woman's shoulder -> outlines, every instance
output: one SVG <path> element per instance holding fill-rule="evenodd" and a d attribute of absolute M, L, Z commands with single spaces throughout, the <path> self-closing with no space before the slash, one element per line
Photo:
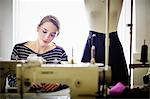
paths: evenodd
<path fill-rule="evenodd" d="M 52 42 L 55 47 L 55 49 L 62 49 L 63 51 L 63 47 L 62 47 L 54 42 Z"/>
<path fill-rule="evenodd" d="M 64 48 L 62 46 L 56 45 L 55 50 L 54 48 L 55 52 L 57 50 L 58 51 L 65 52 Z"/>
<path fill-rule="evenodd" d="M 56 45 L 56 48 L 59 49 L 64 50 L 62 46 Z"/>
<path fill-rule="evenodd" d="M 56 48 L 61 49 L 62 49 L 64 48 L 58 45 L 56 45 Z"/>
<path fill-rule="evenodd" d="M 15 44 L 14 48 L 19 47 L 25 46 L 23 45 L 27 43 L 27 41 L 25 42 L 23 42 Z"/>

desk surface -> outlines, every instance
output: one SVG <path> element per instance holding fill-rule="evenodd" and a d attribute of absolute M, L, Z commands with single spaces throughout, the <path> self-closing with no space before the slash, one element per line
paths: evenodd
<path fill-rule="evenodd" d="M 1 93 L 0 95 L 0 99 L 98 99 L 94 96 L 78 96 L 74 97 L 68 96 L 61 96 L 57 95 L 59 96 L 53 95 L 39 94 L 34 93 L 36 94 L 31 93 L 33 94 L 25 94 L 23 98 L 21 98 L 19 94 L 15 93 Z"/>
<path fill-rule="evenodd" d="M 46 95 L 32 94 L 27 94 L 23 96 L 25 97 L 21 98 L 19 94 L 15 93 L 6 93 L 8 94 L 2 93 L 4 94 L 0 94 L 0 99 L 70 99 L 70 96 L 58 96 L 52 95 L 50 96 Z"/>

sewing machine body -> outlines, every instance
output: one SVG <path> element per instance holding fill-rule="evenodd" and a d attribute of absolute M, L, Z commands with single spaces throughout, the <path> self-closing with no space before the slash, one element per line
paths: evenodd
<path fill-rule="evenodd" d="M 62 64 L 44 65 L 44 64 L 40 66 L 38 65 L 36 66 L 32 64 L 32 67 L 31 64 L 24 64 L 20 67 L 17 67 L 17 74 L 18 92 L 23 91 L 23 93 L 28 93 L 29 87 L 28 85 L 27 87 L 27 82 L 28 84 L 39 83 L 56 83 L 67 84 L 69 87 L 71 92 L 71 96 L 82 95 L 96 95 L 98 91 L 99 72 L 98 67 L 99 66 L 89 66 L 81 64 Z"/>

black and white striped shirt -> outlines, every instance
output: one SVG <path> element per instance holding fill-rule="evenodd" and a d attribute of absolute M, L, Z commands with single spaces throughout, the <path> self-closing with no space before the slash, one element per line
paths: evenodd
<path fill-rule="evenodd" d="M 62 47 L 58 46 L 55 46 L 57 47 L 53 49 L 42 54 L 39 54 L 34 51 L 23 44 L 28 43 L 26 42 L 22 43 L 20 43 L 15 45 L 12 52 L 11 56 L 11 60 L 26 60 L 29 55 L 31 54 L 35 54 L 40 57 L 41 57 L 46 60 L 46 63 L 54 63 L 56 59 L 58 62 L 59 60 L 59 64 L 61 61 L 66 61 L 68 60 L 67 57 L 66 53 Z"/>

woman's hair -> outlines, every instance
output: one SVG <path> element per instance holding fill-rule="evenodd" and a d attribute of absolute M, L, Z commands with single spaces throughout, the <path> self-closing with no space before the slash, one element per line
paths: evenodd
<path fill-rule="evenodd" d="M 40 26 L 46 22 L 52 22 L 57 28 L 59 32 L 60 26 L 60 22 L 59 21 L 55 16 L 51 15 L 48 15 L 46 16 L 41 20 L 39 25 L 37 26 Z"/>

